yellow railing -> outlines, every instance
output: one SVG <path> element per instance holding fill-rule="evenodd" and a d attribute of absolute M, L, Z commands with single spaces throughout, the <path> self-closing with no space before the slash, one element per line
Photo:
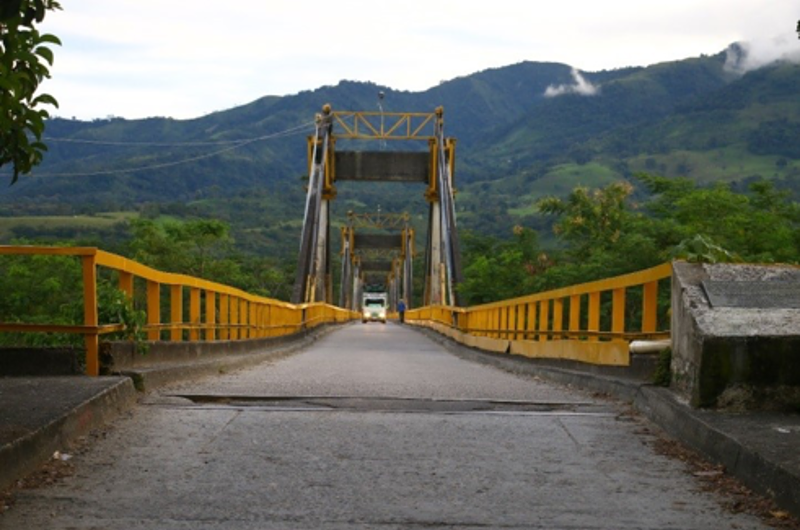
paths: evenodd
<path fill-rule="evenodd" d="M 511 352 L 531 357 L 564 358 L 599 364 L 627 365 L 629 361 L 628 341 L 635 339 L 669 339 L 670 331 L 658 329 L 658 290 L 660 281 L 671 277 L 672 267 L 671 262 L 653 268 L 621 276 L 493 303 L 465 308 L 432 306 L 407 311 L 406 320 L 430 326 L 468 345 L 500 352 Z M 639 287 L 642 291 L 640 327 L 633 331 L 626 328 L 626 302 L 628 290 Z M 601 307 L 610 303 L 610 318 L 605 329 L 601 329 Z"/>
<path fill-rule="evenodd" d="M 357 313 L 321 303 L 297 305 L 250 294 L 232 287 L 190 276 L 159 271 L 123 257 L 90 247 L 62 247 L 0 246 L 0 255 L 36 255 L 69 256 L 80 258 L 82 264 L 84 319 L 83 325 L 55 325 L 0 322 L 0 332 L 76 333 L 84 335 L 86 351 L 86 371 L 88 375 L 99 375 L 99 336 L 124 329 L 122 324 L 101 325 L 98 320 L 97 293 L 98 266 L 118 272 L 119 288 L 133 299 L 135 278 L 146 281 L 146 331 L 148 340 L 155 341 L 167 336 L 169 341 L 194 341 L 239 340 L 279 336 L 289 334 L 330 322 L 342 322 L 360 317 Z M 162 286 L 169 286 L 169 315 L 162 315 L 161 306 Z M 183 306 L 185 289 L 188 289 L 188 314 Z"/>

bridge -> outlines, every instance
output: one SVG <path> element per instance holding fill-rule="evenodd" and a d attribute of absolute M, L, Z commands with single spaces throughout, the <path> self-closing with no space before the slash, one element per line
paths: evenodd
<path fill-rule="evenodd" d="M 334 110 L 326 104 L 316 118 L 316 132 L 309 140 L 309 181 L 301 239 L 299 262 L 292 299 L 294 303 L 333 302 L 333 282 L 331 276 L 330 203 L 337 195 L 335 184 L 339 181 L 408 182 L 426 185 L 425 198 L 429 204 L 429 218 L 425 251 L 425 274 L 424 305 L 459 305 L 456 286 L 461 280 L 460 248 L 455 216 L 453 182 L 456 139 L 444 137 L 444 111 L 441 107 L 429 113 L 344 112 Z M 407 224 L 398 236 L 360 235 L 352 224 L 342 235 L 342 293 L 339 303 L 353 310 L 358 303 L 358 297 L 349 297 L 351 287 L 354 293 L 363 291 L 364 273 L 386 268 L 391 277 L 385 282 L 395 296 L 410 301 L 412 297 L 411 264 L 413 257 L 413 236 Z M 401 141 L 427 144 L 427 151 L 347 150 L 337 148 L 337 143 L 348 141 L 387 143 Z M 362 260 L 358 252 L 371 249 L 395 250 L 398 255 L 392 264 L 386 267 Z M 399 289 L 391 288 L 391 281 L 397 281 Z"/>
<path fill-rule="evenodd" d="M 540 376 L 574 384 L 588 381 L 586 374 L 601 374 L 586 389 L 638 399 L 674 417 L 681 404 L 635 381 L 643 358 L 649 367 L 671 338 L 669 310 L 658 302 L 672 287 L 675 264 L 488 304 L 462 307 L 457 288 L 462 279 L 454 202 L 455 140 L 444 135 L 444 111 L 399 114 L 337 111 L 326 105 L 317 116 L 315 132 L 308 140 L 309 180 L 292 302 L 261 297 L 208 280 L 157 270 L 97 248 L 0 246 L 0 256 L 59 256 L 79 261 L 82 273 L 83 321 L 78 323 L 0 322 L 0 332 L 61 333 L 83 336 L 86 374 L 141 373 L 141 365 L 164 361 L 181 383 L 147 387 L 143 413 L 117 427 L 105 441 L 78 459 L 83 476 L 32 496 L 5 516 L 12 526 L 70 528 L 78 523 L 105 528 L 177 528 L 187 524 L 202 528 L 343 528 L 347 527 L 428 528 L 434 526 L 466 528 L 653 528 L 762 527 L 752 517 L 724 511 L 710 494 L 697 495 L 692 478 L 654 449 L 667 443 L 646 421 L 619 404 L 591 393 L 544 382 Z M 416 236 L 407 215 L 390 212 L 350 212 L 340 231 L 341 276 L 337 294 L 332 274 L 335 246 L 331 202 L 337 198 L 336 182 L 349 180 L 420 183 L 429 210 L 422 295 L 415 304 L 412 275 Z M 100 281 L 113 281 L 129 300 L 143 300 L 146 355 L 130 354 L 131 342 L 103 338 L 129 330 L 124 323 L 102 321 L 98 295 Z M 407 301 L 406 327 L 396 323 L 361 325 L 360 295 L 373 283 L 388 293 L 392 311 L 401 299 Z M 234 351 L 241 357 L 269 361 L 227 375 L 221 367 L 212 379 L 186 379 L 193 366 Z M 391 142 L 422 143 L 424 150 L 386 150 Z M 347 142 L 377 142 L 378 150 L 346 150 Z M 687 432 L 706 422 L 686 412 Z M 798 500 L 792 491 L 775 494 L 790 507 Z"/>
<path fill-rule="evenodd" d="M 68 333 L 84 335 L 87 375 L 101 374 L 100 343 L 102 336 L 123 330 L 124 324 L 98 321 L 98 277 L 111 278 L 131 301 L 137 298 L 136 284 L 144 290 L 145 330 L 147 341 L 196 342 L 238 341 L 291 335 L 326 324 L 360 319 L 361 296 L 368 282 L 388 293 L 392 311 L 400 299 L 405 299 L 408 322 L 435 329 L 466 345 L 531 357 L 566 359 L 604 365 L 628 366 L 630 341 L 670 338 L 664 310 L 658 321 L 658 292 L 668 284 L 672 271 L 670 263 L 624 276 L 474 307 L 461 307 L 457 285 L 462 281 L 459 238 L 456 223 L 454 181 L 456 140 L 444 135 L 444 112 L 441 107 L 430 113 L 338 112 L 326 104 L 316 118 L 315 133 L 307 139 L 309 176 L 296 277 L 291 303 L 260 297 L 207 280 L 155 270 L 131 260 L 94 248 L 0 246 L 0 255 L 54 255 L 74 257 L 82 262 L 84 322 L 67 325 L 17 322 L 0 324 L 0 332 Z M 333 253 L 331 203 L 337 196 L 336 183 L 349 180 L 373 182 L 406 182 L 424 185 L 423 198 L 429 204 L 423 296 L 418 308 L 414 306 L 412 261 L 415 255 L 415 234 L 406 214 L 349 211 L 347 225 L 341 228 L 341 290 L 335 298 L 331 269 Z M 338 147 L 349 141 L 382 145 L 380 150 L 348 150 Z M 423 150 L 386 150 L 388 142 L 422 144 Z"/>

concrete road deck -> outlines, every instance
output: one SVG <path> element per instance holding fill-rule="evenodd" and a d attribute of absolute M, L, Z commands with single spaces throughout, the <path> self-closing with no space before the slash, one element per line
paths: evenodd
<path fill-rule="evenodd" d="M 337 329 L 298 355 L 197 383 L 176 385 L 148 396 L 131 417 L 117 422 L 109 435 L 74 460 L 78 473 L 50 488 L 21 492 L 17 505 L 0 519 L 0 528 L 208 529 L 319 528 L 532 528 L 565 529 L 650 528 L 657 529 L 766 528 L 750 515 L 726 513 L 711 493 L 702 493 L 680 463 L 655 453 L 650 426 L 615 402 L 596 399 L 590 394 L 460 359 L 420 333 L 396 325 L 360 324 Z"/>

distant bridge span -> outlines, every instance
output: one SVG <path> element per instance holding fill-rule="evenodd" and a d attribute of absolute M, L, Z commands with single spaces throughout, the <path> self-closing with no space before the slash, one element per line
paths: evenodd
<path fill-rule="evenodd" d="M 459 237 L 456 228 L 453 186 L 456 140 L 444 136 L 443 108 L 439 107 L 432 113 L 334 112 L 329 104 L 316 116 L 316 133 L 308 139 L 309 181 L 296 277 L 292 298 L 292 303 L 333 302 L 331 259 L 330 203 L 337 196 L 336 181 L 406 182 L 427 184 L 425 198 L 429 204 L 428 234 L 425 255 L 425 287 L 422 305 L 460 305 L 457 286 L 462 280 Z M 369 241 L 359 234 L 343 232 L 343 292 L 339 296 L 340 303 L 351 309 L 357 309 L 357 297 L 348 294 L 360 292 L 363 281 L 364 263 L 359 264 L 352 251 L 355 246 L 389 244 L 402 250 L 403 265 L 390 267 L 387 287 L 393 280 L 403 287 L 397 289 L 393 302 L 400 298 L 410 301 L 412 297 L 410 276 L 412 255 L 407 231 L 400 235 L 400 246 L 393 241 L 381 242 L 374 238 Z M 336 145 L 338 139 L 380 141 L 384 146 L 387 141 L 422 141 L 428 144 L 428 152 L 388 151 L 353 151 L 337 150 Z"/>

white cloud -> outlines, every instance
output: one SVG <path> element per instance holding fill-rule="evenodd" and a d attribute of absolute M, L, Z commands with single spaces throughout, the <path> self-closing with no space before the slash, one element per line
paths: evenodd
<path fill-rule="evenodd" d="M 769 39 L 759 39 L 751 41 L 738 43 L 729 47 L 726 51 L 726 59 L 725 68 L 729 71 L 740 74 L 771 64 L 777 61 L 782 61 L 800 64 L 800 47 L 794 35 L 790 38 L 786 35 Z"/>
<path fill-rule="evenodd" d="M 544 97 L 555 97 L 566 94 L 576 94 L 584 96 L 595 96 L 599 91 L 599 87 L 586 80 L 577 69 L 573 68 L 571 72 L 574 82 L 573 84 L 569 85 L 564 84 L 560 85 L 552 85 L 548 86 L 544 93 Z"/>
<path fill-rule="evenodd" d="M 111 114 L 132 118 L 159 115 L 187 118 L 249 102 L 265 95 L 285 95 L 337 83 L 342 79 L 370 81 L 400 90 L 424 90 L 452 78 L 523 61 L 550 61 L 573 65 L 585 72 L 647 64 L 721 52 L 733 41 L 757 41 L 788 33 L 787 47 L 800 47 L 793 30 L 798 17 L 796 0 L 674 0 L 654 3 L 637 0 L 565 0 L 545 3 L 493 0 L 490 10 L 484 2 L 409 0 L 400 3 L 341 0 L 334 7 L 319 0 L 241 0 L 225 3 L 214 0 L 164 2 L 159 0 L 83 0 L 63 3 L 64 11 L 48 14 L 43 29 L 61 37 L 65 45 L 55 49 L 56 63 L 43 89 L 60 100 L 60 115 L 90 118 Z"/>

